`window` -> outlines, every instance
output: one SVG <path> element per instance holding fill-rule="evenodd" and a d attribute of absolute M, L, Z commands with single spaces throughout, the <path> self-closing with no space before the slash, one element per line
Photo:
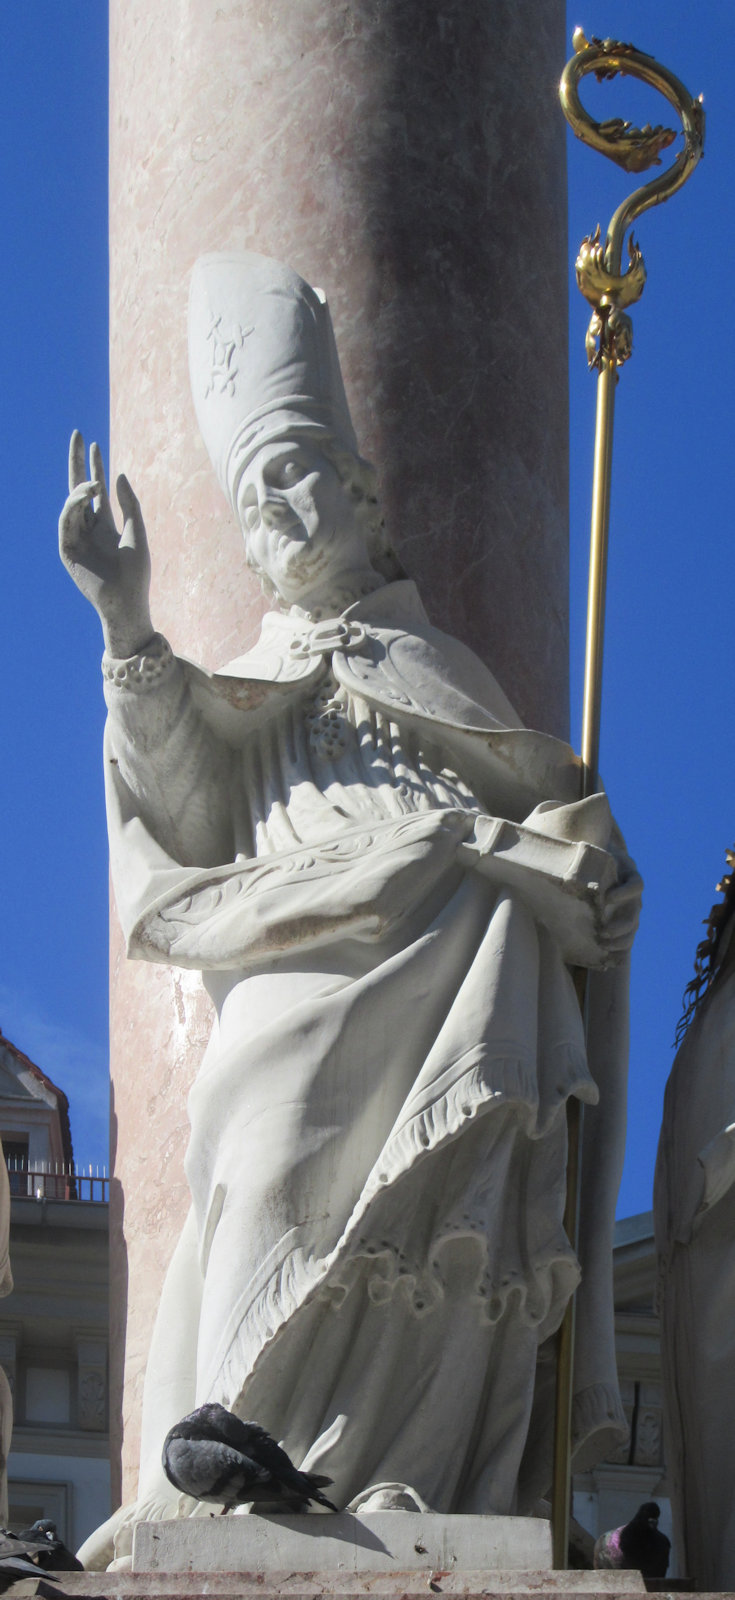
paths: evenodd
<path fill-rule="evenodd" d="M 8 1483 L 8 1529 L 16 1534 L 26 1529 L 35 1521 L 48 1518 L 56 1524 L 58 1534 L 65 1543 L 70 1537 L 69 1516 L 71 1497 L 71 1484 L 61 1481 L 36 1481 L 10 1477 Z"/>
<path fill-rule="evenodd" d="M 68 1425 L 70 1420 L 70 1390 L 69 1371 L 63 1368 L 32 1366 L 26 1367 L 25 1398 L 25 1420 L 26 1424 Z"/>
<path fill-rule="evenodd" d="M 14 1132 L 2 1135 L 3 1150 L 9 1175 L 10 1191 L 11 1195 L 26 1195 L 28 1191 L 28 1181 L 25 1175 L 28 1171 L 29 1157 L 29 1135 Z"/>

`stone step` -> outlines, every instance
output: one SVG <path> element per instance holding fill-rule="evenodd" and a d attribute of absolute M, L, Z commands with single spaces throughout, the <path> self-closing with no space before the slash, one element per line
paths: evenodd
<path fill-rule="evenodd" d="M 432 1594 L 470 1600 L 508 1600 L 509 1595 L 536 1596 L 540 1600 L 567 1600 L 639 1600 L 647 1592 L 640 1574 L 632 1572 L 540 1571 L 437 1571 L 418 1572 L 414 1570 L 389 1573 L 283 1572 L 145 1573 L 140 1572 L 60 1573 L 56 1582 L 50 1575 L 21 1581 L 10 1589 L 11 1600 L 152 1600 L 235 1600 L 239 1596 L 275 1600 L 363 1600 L 372 1595 L 395 1600 L 431 1600 Z"/>

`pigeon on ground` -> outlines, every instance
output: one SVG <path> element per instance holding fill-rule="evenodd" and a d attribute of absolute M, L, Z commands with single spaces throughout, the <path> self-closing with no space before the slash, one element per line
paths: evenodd
<path fill-rule="evenodd" d="M 224 1514 L 234 1505 L 252 1502 L 280 1503 L 283 1510 L 304 1511 L 312 1500 L 332 1511 L 338 1510 L 320 1491 L 333 1480 L 320 1475 L 298 1471 L 282 1448 L 257 1424 L 241 1420 L 217 1403 L 207 1403 L 185 1417 L 170 1430 L 164 1442 L 162 1460 L 167 1477 L 176 1488 L 193 1498 L 222 1504 Z"/>
<path fill-rule="evenodd" d="M 595 1569 L 611 1569 L 638 1570 L 647 1578 L 664 1578 L 669 1565 L 670 1539 L 657 1528 L 661 1508 L 654 1502 L 645 1502 L 627 1524 L 603 1534 L 597 1539 L 594 1548 L 593 1564 Z"/>
<path fill-rule="evenodd" d="M 49 1519 L 39 1519 L 18 1535 L 19 1540 L 34 1548 L 36 1553 L 32 1558 L 43 1571 L 84 1571 L 83 1565 L 78 1559 L 64 1544 L 58 1535 L 56 1523 Z"/>

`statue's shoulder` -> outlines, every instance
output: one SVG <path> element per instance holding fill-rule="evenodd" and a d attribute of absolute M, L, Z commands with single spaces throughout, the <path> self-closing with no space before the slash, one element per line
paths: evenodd
<path fill-rule="evenodd" d="M 365 630 L 364 642 L 346 652 L 335 651 L 335 670 L 340 682 L 369 696 L 428 718 L 457 726 L 482 730 L 521 728 L 522 721 L 489 668 L 462 642 L 434 626 L 428 619 L 414 582 L 404 579 L 388 585 L 351 607 L 344 617 L 354 626 L 362 624 Z"/>
<path fill-rule="evenodd" d="M 523 819 L 540 800 L 573 801 L 580 795 L 580 763 L 568 745 L 549 734 L 527 730 L 493 674 L 466 645 L 431 625 L 412 582 L 403 581 L 387 586 L 349 609 L 343 620 L 352 626 L 353 636 L 349 649 L 334 651 L 333 666 L 338 680 L 348 689 L 422 731 L 422 737 L 443 751 L 481 797 L 491 795 L 498 814 Z M 360 624 L 365 629 L 362 641 L 355 631 Z"/>
<path fill-rule="evenodd" d="M 253 648 L 213 673 L 182 657 L 181 661 L 193 701 L 206 722 L 225 742 L 234 746 L 241 746 L 253 731 L 276 715 L 298 690 L 309 692 L 323 672 L 323 660 L 319 654 L 312 655 L 300 648 L 302 632 L 286 614 L 268 611 L 263 619 L 259 638 Z"/>
<path fill-rule="evenodd" d="M 213 675 L 217 680 L 228 679 L 286 683 L 295 683 L 309 677 L 314 659 L 300 647 L 304 634 L 304 622 L 288 612 L 269 610 L 262 616 L 259 637 L 249 650 L 218 669 Z"/>

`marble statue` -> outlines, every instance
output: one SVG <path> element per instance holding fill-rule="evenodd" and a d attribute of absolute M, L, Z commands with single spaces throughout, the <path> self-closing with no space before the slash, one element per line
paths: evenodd
<path fill-rule="evenodd" d="M 5 1372 L 0 1366 L 0 1523 L 6 1526 L 8 1518 L 8 1498 L 7 1465 L 10 1451 L 13 1425 L 13 1395 Z M 13 1284 L 9 1253 L 11 1200 L 8 1174 L 1 1141 L 0 1142 L 0 1298 L 12 1294 Z"/>
<path fill-rule="evenodd" d="M 654 1187 L 654 1217 L 659 1270 L 659 1298 L 666 1426 L 666 1455 L 680 1567 L 702 1591 L 735 1589 L 735 1326 L 735 950 L 732 883 L 724 906 L 714 908 L 719 914 L 717 941 L 712 940 L 710 969 L 673 1064 L 666 1089 Z"/>
<path fill-rule="evenodd" d="M 60 520 L 62 558 L 103 621 L 109 835 L 116 898 L 130 957 L 200 969 L 217 1019 L 189 1104 L 191 1211 L 166 1278 L 146 1376 L 139 1500 L 125 1518 L 209 1514 L 208 1508 L 177 1496 L 160 1469 L 161 1444 L 171 1424 L 209 1399 L 265 1426 L 303 1469 L 330 1475 L 335 1501 L 361 1511 L 407 1506 L 476 1513 L 526 1511 L 549 1486 L 555 1332 L 581 1271 L 563 1233 L 567 1097 L 580 1096 L 589 1110 L 574 1427 L 579 1460 L 600 1458 L 625 1430 L 614 1363 L 610 1245 L 622 1153 L 626 1039 L 626 961 L 638 914 L 640 883 L 602 793 L 579 802 L 579 762 L 565 743 L 525 729 L 492 674 L 466 647 L 434 628 L 384 536 L 371 467 L 358 454 L 326 300 L 289 268 L 256 255 L 205 256 L 195 267 L 189 310 L 193 398 L 204 439 L 271 603 L 256 648 L 214 674 L 175 656 L 148 614 L 149 557 L 140 507 L 125 477 L 117 482 L 124 531 L 116 530 L 96 446 L 87 475 L 81 438 L 72 439 L 69 497 Z M 589 1062 L 568 962 L 595 968 Z"/>

